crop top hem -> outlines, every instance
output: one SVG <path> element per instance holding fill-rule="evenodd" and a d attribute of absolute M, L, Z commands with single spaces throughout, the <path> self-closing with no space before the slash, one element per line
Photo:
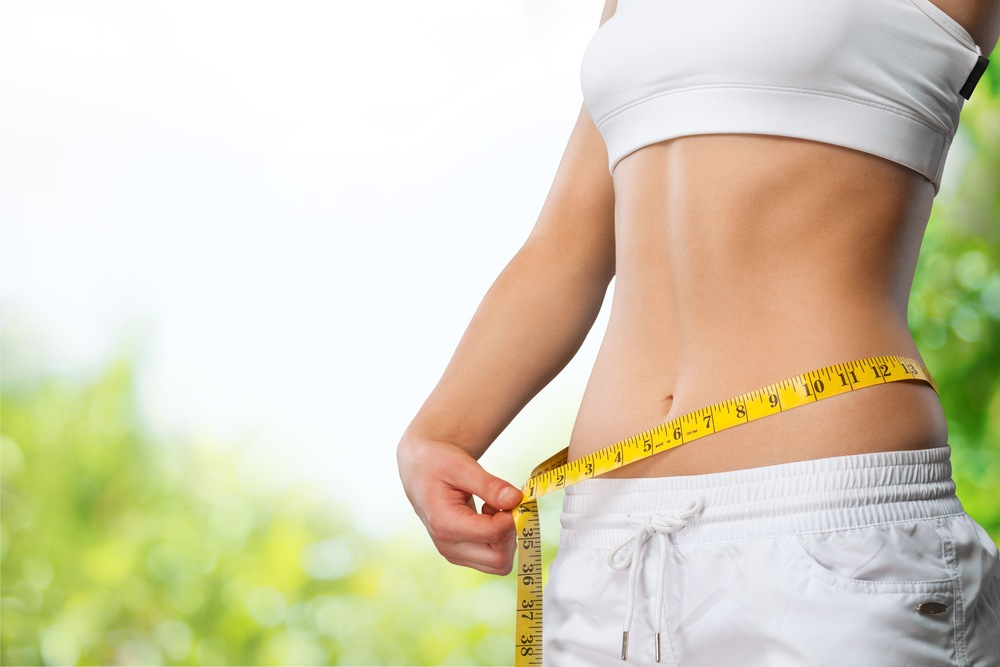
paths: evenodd
<path fill-rule="evenodd" d="M 924 120 L 895 108 L 846 95 L 803 88 L 740 84 L 695 86 L 653 95 L 615 110 L 594 122 L 606 140 L 611 174 L 625 156 L 647 145 L 686 135 L 709 134 L 758 134 L 787 136 L 846 146 L 903 164 L 926 177 L 938 192 L 951 138 L 928 125 Z"/>

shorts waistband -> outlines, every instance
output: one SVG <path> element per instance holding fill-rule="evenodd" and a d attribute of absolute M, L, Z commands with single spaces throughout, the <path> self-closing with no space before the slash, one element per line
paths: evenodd
<path fill-rule="evenodd" d="M 949 516 L 964 513 L 951 476 L 950 446 L 933 449 L 853 455 L 803 461 L 721 473 L 687 476 L 650 478 L 599 478 L 583 481 L 566 489 L 562 513 L 561 548 L 612 548 L 635 529 L 625 517 L 677 514 L 697 498 L 703 499 L 704 509 L 682 530 L 669 536 L 676 546 L 747 540 L 785 535 L 854 528 L 912 520 Z"/>

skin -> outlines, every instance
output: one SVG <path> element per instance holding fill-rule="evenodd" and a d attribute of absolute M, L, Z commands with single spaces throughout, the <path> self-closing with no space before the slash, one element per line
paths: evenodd
<path fill-rule="evenodd" d="M 454 563 L 497 575 L 510 573 L 516 544 L 510 510 L 520 502 L 520 489 L 486 472 L 477 461 L 522 407 L 572 359 L 596 319 L 613 276 L 616 280 L 609 323 L 570 439 L 571 460 L 682 414 L 802 372 L 867 356 L 898 354 L 920 358 L 907 326 L 906 308 L 918 253 L 934 196 L 933 185 L 920 174 L 894 162 L 848 148 L 786 137 L 730 134 L 687 136 L 647 146 L 625 157 L 609 175 L 606 145 L 583 107 L 533 231 L 486 294 L 440 380 L 399 441 L 397 457 L 403 488 L 441 554 Z M 654 477 L 711 473 L 831 456 L 944 446 L 948 436 L 941 404 L 931 388 L 918 383 L 898 383 L 867 389 L 754 422 L 608 473 L 618 477 Z M 934 0 L 990 54 L 1000 34 L 1000 4 L 994 0 Z M 614 13 L 617 0 L 607 0 L 601 23 Z M 479 513 L 472 496 L 484 500 Z"/>

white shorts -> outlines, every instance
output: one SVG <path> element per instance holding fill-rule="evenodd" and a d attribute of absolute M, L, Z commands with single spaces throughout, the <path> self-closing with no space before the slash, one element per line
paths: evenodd
<path fill-rule="evenodd" d="M 547 667 L 678 665 L 682 667 L 891 666 L 1000 665 L 1000 565 L 995 544 L 959 503 L 951 476 L 950 447 L 929 450 L 847 456 L 707 475 L 661 478 L 587 480 L 566 489 L 559 552 L 552 563 L 544 596 L 544 654 Z M 623 631 L 628 630 L 628 662 L 622 662 Z M 654 661 L 658 643 L 661 662 Z"/>

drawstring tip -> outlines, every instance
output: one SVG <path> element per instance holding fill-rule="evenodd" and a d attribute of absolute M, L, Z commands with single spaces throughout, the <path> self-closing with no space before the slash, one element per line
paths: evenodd
<path fill-rule="evenodd" d="M 661 650 L 660 639 L 661 635 L 658 631 L 654 636 L 655 641 L 654 646 L 654 650 L 655 662 L 659 663 L 661 660 Z"/>
<path fill-rule="evenodd" d="M 627 631 L 623 631 L 622 640 L 622 645 L 621 658 L 623 661 L 627 661 L 628 651 L 628 643 L 629 631 L 625 630 Z"/>

